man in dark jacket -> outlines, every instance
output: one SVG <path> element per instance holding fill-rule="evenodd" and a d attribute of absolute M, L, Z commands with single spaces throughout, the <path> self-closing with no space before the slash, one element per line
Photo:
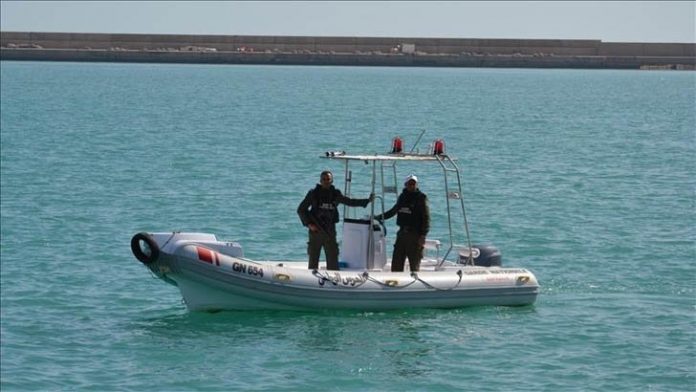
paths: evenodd
<path fill-rule="evenodd" d="M 418 189 L 417 184 L 418 180 L 416 176 L 412 174 L 405 179 L 405 188 L 399 196 L 395 205 L 388 211 L 375 217 L 377 220 L 388 219 L 397 214 L 397 224 L 399 228 L 395 244 L 391 265 L 391 272 L 403 272 L 405 259 L 408 257 L 411 272 L 419 271 L 420 263 L 422 258 L 425 241 L 430 225 L 430 217 L 427 196 Z"/>
<path fill-rule="evenodd" d="M 353 199 L 345 196 L 333 186 L 333 174 L 329 171 L 323 171 L 320 176 L 320 182 L 315 188 L 310 190 L 298 207 L 297 212 L 304 226 L 308 227 L 309 231 L 308 251 L 309 259 L 309 269 L 318 269 L 321 250 L 323 246 L 326 257 L 327 270 L 339 270 L 338 257 L 339 251 L 336 239 L 336 229 L 335 224 L 339 222 L 338 204 L 342 203 L 351 206 L 359 206 L 366 207 L 373 198 L 372 193 L 368 199 Z"/>

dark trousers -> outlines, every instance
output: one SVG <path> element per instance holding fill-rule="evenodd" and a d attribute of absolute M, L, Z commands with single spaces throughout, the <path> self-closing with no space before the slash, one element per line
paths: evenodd
<path fill-rule="evenodd" d="M 326 256 L 327 270 L 339 270 L 338 258 L 339 250 L 335 234 L 329 234 L 323 231 L 315 232 L 310 231 L 309 234 L 308 248 L 309 262 L 309 269 L 319 269 L 319 260 L 322 247 L 324 248 L 325 256 Z"/>
<path fill-rule="evenodd" d="M 414 231 L 409 231 L 402 228 L 397 234 L 391 265 L 391 272 L 403 272 L 405 259 L 407 256 L 409 261 L 410 270 L 414 272 L 419 270 L 421 261 L 423 254 L 423 248 L 419 243 L 419 239 L 420 235 Z"/>

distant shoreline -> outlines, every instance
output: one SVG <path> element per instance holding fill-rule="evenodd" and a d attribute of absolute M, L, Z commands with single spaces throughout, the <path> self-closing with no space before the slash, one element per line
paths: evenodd
<path fill-rule="evenodd" d="M 64 33 L 0 32 L 0 60 L 161 63 L 309 65 L 360 66 L 465 67 L 551 68 L 616 69 L 659 69 L 696 70 L 696 44 L 680 43 L 607 43 L 597 40 L 533 40 L 497 39 L 334 37 L 228 36 L 193 35 L 102 34 Z"/>

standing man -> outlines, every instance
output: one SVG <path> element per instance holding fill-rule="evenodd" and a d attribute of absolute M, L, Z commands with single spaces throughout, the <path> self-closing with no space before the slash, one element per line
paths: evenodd
<path fill-rule="evenodd" d="M 314 270 L 318 269 L 321 249 L 323 246 L 326 258 L 327 270 L 339 270 L 338 258 L 339 250 L 336 238 L 336 228 L 335 224 L 339 222 L 339 216 L 337 205 L 341 203 L 351 206 L 360 206 L 365 207 L 375 198 L 372 193 L 368 199 L 353 199 L 345 196 L 333 186 L 333 174 L 329 171 L 323 171 L 320 176 L 320 182 L 315 188 L 310 190 L 298 207 L 297 212 L 304 226 L 308 227 L 309 231 L 308 251 L 309 259 L 309 269 Z"/>
<path fill-rule="evenodd" d="M 388 211 L 375 217 L 377 220 L 388 219 L 397 214 L 397 224 L 399 228 L 395 244 L 391 265 L 391 272 L 403 272 L 405 259 L 408 257 L 411 272 L 419 271 L 420 263 L 422 258 L 425 241 L 430 225 L 430 217 L 427 196 L 417 188 L 418 178 L 412 173 L 405 180 L 405 188 L 399 196 L 395 205 Z"/>

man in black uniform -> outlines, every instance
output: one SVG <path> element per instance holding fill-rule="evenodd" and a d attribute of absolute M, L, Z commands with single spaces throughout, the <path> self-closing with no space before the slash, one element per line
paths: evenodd
<path fill-rule="evenodd" d="M 338 259 L 339 250 L 336 238 L 336 229 L 335 224 L 340 221 L 337 205 L 341 203 L 351 206 L 359 206 L 366 207 L 375 197 L 371 194 L 368 199 L 353 199 L 345 196 L 333 186 L 333 174 L 329 171 L 323 171 L 320 176 L 320 182 L 315 188 L 310 190 L 298 207 L 297 212 L 304 226 L 308 227 L 309 231 L 308 253 L 309 257 L 309 269 L 318 269 L 321 250 L 323 246 L 326 257 L 327 270 L 339 270 Z"/>
<path fill-rule="evenodd" d="M 420 263 L 422 258 L 425 241 L 430 225 L 430 217 L 427 196 L 418 189 L 417 184 L 418 178 L 412 174 L 405 179 L 405 188 L 399 196 L 395 205 L 388 211 L 375 217 L 377 220 L 388 219 L 397 214 L 397 224 L 400 228 L 397 234 L 391 265 L 391 272 L 403 272 L 405 259 L 408 256 L 410 271 L 419 271 Z"/>

